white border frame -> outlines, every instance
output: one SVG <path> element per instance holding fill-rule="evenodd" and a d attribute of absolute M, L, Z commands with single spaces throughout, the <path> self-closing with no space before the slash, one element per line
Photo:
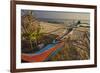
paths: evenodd
<path fill-rule="evenodd" d="M 94 64 L 94 9 L 79 8 L 62 7 L 58 7 L 46 6 L 32 5 L 18 5 L 17 3 L 16 8 L 16 67 L 17 69 L 32 68 L 51 67 L 64 66 L 68 66 L 81 65 L 85 65 Z M 89 12 L 90 14 L 90 59 L 88 60 L 81 60 L 73 61 L 75 60 L 71 61 L 65 61 L 51 62 L 42 62 L 28 63 L 21 63 L 21 9 L 36 10 L 40 10 L 49 11 L 47 10 L 52 11 L 57 11 L 72 12 Z M 92 39 L 92 43 L 91 41 Z"/>

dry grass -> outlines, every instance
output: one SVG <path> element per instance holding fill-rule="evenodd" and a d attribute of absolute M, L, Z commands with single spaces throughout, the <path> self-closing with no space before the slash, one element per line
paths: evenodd
<path fill-rule="evenodd" d="M 51 57 L 50 61 L 51 60 L 56 61 L 71 60 L 85 60 L 90 58 L 90 47 L 89 43 L 90 45 L 88 37 L 89 38 L 88 36 L 87 38 L 87 31 L 82 32 L 82 31 L 77 30 L 73 32 L 73 34 L 70 35 L 66 38 L 62 40 L 66 43 L 65 44 L 64 48 L 62 48 L 62 50 L 58 52 L 55 56 Z M 76 34 L 75 33 L 78 33 L 78 35 Z"/>

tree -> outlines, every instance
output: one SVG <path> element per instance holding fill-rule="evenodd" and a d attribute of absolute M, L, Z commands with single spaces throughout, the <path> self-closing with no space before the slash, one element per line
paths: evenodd
<path fill-rule="evenodd" d="M 21 29 L 22 33 L 20 34 L 22 34 L 22 38 L 23 38 L 30 41 L 31 48 L 33 49 L 32 43 L 33 41 L 37 44 L 36 45 L 38 44 L 38 40 L 42 34 L 41 31 L 40 33 L 41 27 L 39 22 L 35 17 L 34 15 L 33 17 L 32 11 L 29 11 L 28 14 L 26 14 L 22 16 Z"/>

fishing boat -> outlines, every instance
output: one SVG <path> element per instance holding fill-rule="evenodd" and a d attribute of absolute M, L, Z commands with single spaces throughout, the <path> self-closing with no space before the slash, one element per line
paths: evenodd
<path fill-rule="evenodd" d="M 59 41 L 61 42 L 56 43 L 58 42 L 50 44 L 49 44 L 45 47 L 39 51 L 33 54 L 28 54 L 24 53 L 23 52 L 21 56 L 22 60 L 29 62 L 40 62 L 50 59 L 48 58 L 56 54 L 57 52 L 57 51 L 61 50 L 62 47 L 63 49 L 64 43 L 63 41 Z"/>
<path fill-rule="evenodd" d="M 68 29 L 62 36 L 58 37 L 54 40 L 53 39 L 52 43 L 49 44 L 39 51 L 35 53 L 31 54 L 33 53 L 29 54 L 30 53 L 26 54 L 28 53 L 22 53 L 21 55 L 21 59 L 26 62 L 42 62 L 48 60 L 50 57 L 56 55 L 54 54 L 58 54 L 56 53 L 61 50 L 64 46 L 65 42 L 64 44 L 64 41 L 61 40 L 64 36 L 70 34 L 72 32 L 73 28 L 77 28 L 75 27 L 72 27 L 68 28 Z M 76 24 L 74 25 L 76 26 L 80 24 L 78 23 Z"/>

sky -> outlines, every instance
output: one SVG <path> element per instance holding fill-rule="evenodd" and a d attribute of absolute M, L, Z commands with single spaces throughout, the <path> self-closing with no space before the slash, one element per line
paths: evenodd
<path fill-rule="evenodd" d="M 55 19 L 53 18 L 58 19 L 77 19 L 75 18 L 80 19 L 89 20 L 89 13 L 85 13 L 73 12 L 63 12 L 49 11 L 44 11 L 34 10 L 32 11 L 34 15 L 38 18 L 50 18 Z M 22 10 L 22 14 L 27 13 L 28 13 L 29 10 Z"/>
<path fill-rule="evenodd" d="M 38 19 L 44 21 L 53 22 L 66 23 L 71 23 L 71 25 L 73 21 L 76 22 L 79 20 L 80 20 L 85 23 L 89 23 L 90 18 L 90 14 L 88 13 L 84 13 L 80 12 L 82 13 L 76 12 L 64 12 L 58 11 L 60 12 L 54 11 L 45 11 L 35 10 L 31 10 L 32 12 L 33 16 L 34 16 Z M 21 10 L 21 15 L 28 14 L 28 13 L 30 10 Z"/>

